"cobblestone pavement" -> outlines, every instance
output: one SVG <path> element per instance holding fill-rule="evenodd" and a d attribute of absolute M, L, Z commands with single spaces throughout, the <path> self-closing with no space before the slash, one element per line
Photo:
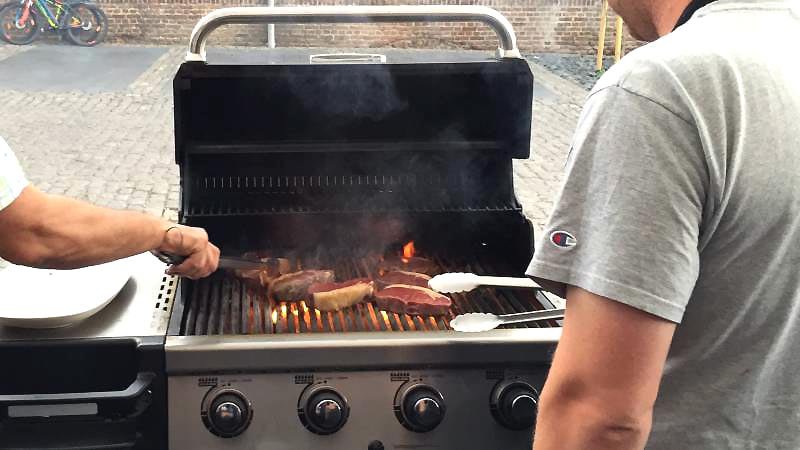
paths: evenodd
<path fill-rule="evenodd" d="M 176 208 L 178 199 L 178 170 L 174 163 L 171 79 L 184 51 L 177 47 L 169 49 L 123 91 L 91 93 L 76 91 L 26 91 L 0 90 L 0 133 L 15 151 L 32 183 L 47 192 L 72 196 L 104 206 L 141 210 L 160 215 L 165 208 Z M 9 45 L 0 48 L 0 67 L 9 50 Z"/>
<path fill-rule="evenodd" d="M 588 91 L 593 87 L 600 77 L 602 73 L 597 73 L 595 67 L 597 58 L 593 55 L 579 55 L 567 54 L 547 53 L 545 54 L 537 54 L 528 56 L 529 59 L 549 70 L 551 72 L 561 77 L 576 83 Z M 603 71 L 608 70 L 614 63 L 614 57 L 604 57 Z"/>
<path fill-rule="evenodd" d="M 178 202 L 178 172 L 174 157 L 171 79 L 184 53 L 184 47 L 169 47 L 163 55 L 141 73 L 126 89 L 113 92 L 88 93 L 79 91 L 28 91 L 0 90 L 0 133 L 16 152 L 31 181 L 46 192 L 72 196 L 105 206 L 141 210 L 161 215 L 165 209 L 174 211 Z M 585 92 L 580 86 L 555 75 L 536 63 L 532 64 L 537 83 L 542 83 L 556 95 L 537 99 L 534 106 L 532 158 L 515 162 L 515 178 L 518 194 L 527 214 L 541 231 L 561 179 L 570 139 Z M 0 68 L 2 60 L 27 51 L 29 47 L 0 46 Z M 123 53 L 126 46 L 118 46 Z"/>

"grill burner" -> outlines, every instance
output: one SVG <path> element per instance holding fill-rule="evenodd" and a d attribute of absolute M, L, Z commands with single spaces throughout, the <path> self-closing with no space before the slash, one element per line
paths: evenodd
<path fill-rule="evenodd" d="M 191 299 L 186 309 L 180 335 L 251 334 L 280 334 L 361 331 L 427 331 L 450 330 L 450 320 L 457 315 L 470 312 L 486 312 L 498 314 L 509 314 L 543 309 L 544 294 L 529 290 L 511 290 L 480 289 L 467 293 L 449 295 L 454 303 L 448 316 L 413 316 L 379 310 L 372 302 L 365 302 L 337 312 L 322 312 L 310 307 L 310 302 L 278 302 L 268 299 L 266 289 L 253 288 L 234 276 L 219 272 L 212 277 L 191 283 L 187 297 Z M 315 258 L 314 268 L 333 268 L 339 280 L 359 278 L 376 278 L 379 258 L 366 256 L 362 258 Z M 455 258 L 432 257 L 441 272 L 465 271 L 483 274 L 504 273 L 500 268 L 479 260 L 469 263 L 459 262 Z M 512 328 L 533 328 L 557 326 L 555 321 L 508 325 Z M 297 259 L 296 268 L 304 268 L 303 262 Z"/>

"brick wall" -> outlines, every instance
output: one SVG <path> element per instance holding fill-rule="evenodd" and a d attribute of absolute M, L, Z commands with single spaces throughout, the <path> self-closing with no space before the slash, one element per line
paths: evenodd
<path fill-rule="evenodd" d="M 276 0 L 277 6 L 315 5 L 478 4 L 493 7 L 505 15 L 513 23 L 518 39 L 518 45 L 523 53 L 547 52 L 592 53 L 596 48 L 599 23 L 600 0 Z M 493 32 L 482 23 L 452 23 L 374 24 L 341 24 L 277 25 L 276 38 L 278 46 L 337 47 L 392 47 L 492 49 L 497 46 L 497 40 Z M 118 42 L 172 44 L 185 44 L 196 21 L 206 13 L 218 8 L 232 6 L 265 6 L 265 0 L 98 0 L 109 17 L 110 28 L 109 39 Z M 227 25 L 210 35 L 209 44 L 262 45 L 266 40 L 266 25 Z M 606 51 L 613 51 L 614 15 L 609 18 Z M 629 49 L 639 44 L 626 34 L 625 47 Z"/>

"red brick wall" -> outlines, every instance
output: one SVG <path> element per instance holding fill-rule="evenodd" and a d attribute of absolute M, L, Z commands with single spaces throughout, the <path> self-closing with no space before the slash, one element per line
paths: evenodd
<path fill-rule="evenodd" d="M 187 44 L 191 31 L 198 20 L 204 15 L 216 9 L 233 6 L 265 6 L 267 1 L 251 0 L 96 0 L 107 14 L 109 21 L 109 41 L 116 42 L 156 44 Z M 223 26 L 212 34 L 208 44 L 242 44 L 255 45 L 266 41 L 266 26 L 249 25 Z"/>
<path fill-rule="evenodd" d="M 505 15 L 513 23 L 518 39 L 518 45 L 523 53 L 546 52 L 591 53 L 596 50 L 599 21 L 600 0 L 276 0 L 277 6 L 315 5 L 478 4 L 493 7 Z M 380 24 L 338 25 L 334 24 L 278 25 L 276 29 L 277 46 L 340 47 L 398 47 L 492 49 L 497 46 L 497 38 L 485 24 L 458 23 L 411 24 Z M 210 10 L 230 6 L 264 6 L 268 0 L 97 0 L 109 16 L 110 28 L 109 39 L 116 42 L 173 44 L 186 43 L 196 21 Z M 209 44 L 235 44 L 262 45 L 266 40 L 266 25 L 229 25 L 221 28 L 211 35 Z M 609 18 L 607 37 L 607 52 L 613 49 L 614 15 Z M 626 35 L 626 49 L 638 44 Z"/>

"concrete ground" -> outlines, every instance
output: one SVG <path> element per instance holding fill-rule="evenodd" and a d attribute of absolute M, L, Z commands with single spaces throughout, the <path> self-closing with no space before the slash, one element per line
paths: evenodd
<path fill-rule="evenodd" d="M 185 47 L 105 46 L 90 48 L 50 45 L 19 47 L 0 44 L 0 132 L 17 154 L 31 181 L 46 192 L 68 195 L 105 206 L 141 210 L 157 214 L 176 210 L 178 199 L 178 171 L 173 159 L 174 153 L 171 80 L 185 52 Z M 527 214 L 541 231 L 561 180 L 570 140 L 586 91 L 573 82 L 560 77 L 531 61 L 536 82 L 533 131 L 532 158 L 515 162 L 515 178 L 518 194 Z M 209 53 L 209 61 L 253 57 L 242 50 L 227 49 Z M 449 56 L 440 52 L 404 52 L 404 57 Z M 259 58 L 272 57 L 261 51 Z M 292 56 L 291 50 L 282 50 L 285 55 Z"/>

